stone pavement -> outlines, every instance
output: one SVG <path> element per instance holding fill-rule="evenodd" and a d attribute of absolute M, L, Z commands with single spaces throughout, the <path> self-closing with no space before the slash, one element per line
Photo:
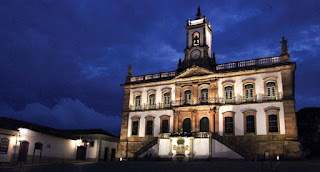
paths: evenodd
<path fill-rule="evenodd" d="M 70 172 L 77 171 L 85 172 L 86 171 L 90 172 L 101 171 L 114 171 L 118 172 L 127 171 L 142 171 L 140 172 L 148 171 L 159 171 L 163 172 L 176 171 L 174 172 L 180 171 L 189 172 L 193 171 L 200 172 L 217 172 L 224 171 L 222 172 L 234 171 L 239 172 L 243 171 L 250 172 L 263 172 L 272 171 L 270 167 L 271 167 L 269 162 L 255 162 L 247 161 L 225 160 L 214 160 L 210 162 L 183 162 L 161 161 L 140 161 L 118 162 L 97 163 L 87 162 L 71 164 L 62 164 L 56 165 L 38 166 L 17 168 L 7 169 L 2 169 L 2 171 L 27 171 L 25 172 L 34 171 L 36 172 L 41 171 L 47 171 L 45 172 L 57 171 L 61 172 L 66 171 Z M 297 172 L 320 172 L 320 160 L 306 160 L 304 161 L 281 161 L 276 171 L 280 172 L 284 171 Z M 273 161 L 272 165 L 273 167 L 278 164 Z M 276 169 L 272 168 L 274 170 Z"/>

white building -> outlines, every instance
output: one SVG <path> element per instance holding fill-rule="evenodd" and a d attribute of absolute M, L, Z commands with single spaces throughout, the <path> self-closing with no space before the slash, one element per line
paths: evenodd
<path fill-rule="evenodd" d="M 2 117 L 0 119 L 0 163 L 9 163 L 13 164 L 21 162 L 28 163 L 38 163 L 55 162 L 68 161 L 83 160 L 96 161 L 100 160 L 109 161 L 115 159 L 115 155 L 119 140 L 119 138 L 101 129 L 77 130 L 60 130 L 31 123 Z"/>

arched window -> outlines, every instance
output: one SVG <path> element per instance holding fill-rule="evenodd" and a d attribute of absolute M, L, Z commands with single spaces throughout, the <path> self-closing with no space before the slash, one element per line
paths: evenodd
<path fill-rule="evenodd" d="M 253 85 L 251 84 L 246 84 L 245 87 L 245 97 L 246 101 L 252 101 L 253 99 Z"/>
<path fill-rule="evenodd" d="M 136 109 L 140 109 L 140 103 L 141 97 L 140 96 L 136 96 L 135 99 L 135 107 Z"/>
<path fill-rule="evenodd" d="M 201 102 L 203 103 L 207 103 L 208 101 L 208 89 L 204 88 L 206 89 L 202 89 L 201 92 Z"/>
<path fill-rule="evenodd" d="M 249 115 L 247 116 L 246 117 L 246 133 L 254 133 L 255 131 L 255 119 L 254 115 Z"/>
<path fill-rule="evenodd" d="M 150 94 L 149 97 L 149 109 L 154 109 L 155 101 L 155 95 L 154 94 Z"/>
<path fill-rule="evenodd" d="M 3 138 L 1 139 L 0 148 L 0 154 L 7 154 L 8 153 L 9 143 L 9 139 L 5 138 Z"/>
<path fill-rule="evenodd" d="M 266 84 L 267 90 L 267 96 L 268 100 L 274 100 L 276 97 L 275 86 L 275 82 L 269 82 Z"/>
<path fill-rule="evenodd" d="M 269 132 L 278 132 L 278 119 L 277 115 L 273 114 L 271 115 L 269 115 L 268 118 L 269 128 Z"/>
<path fill-rule="evenodd" d="M 191 122 L 190 118 L 186 118 L 183 122 L 183 132 L 185 132 L 190 133 L 191 131 Z"/>
<path fill-rule="evenodd" d="M 225 93 L 226 103 L 231 103 L 233 99 L 233 90 L 232 86 L 226 86 L 225 89 Z"/>
<path fill-rule="evenodd" d="M 164 119 L 163 121 L 162 119 L 162 123 L 161 130 L 162 130 L 161 133 L 168 133 L 169 131 L 169 120 L 168 119 Z"/>
<path fill-rule="evenodd" d="M 200 121 L 200 132 L 208 132 L 209 130 L 209 119 L 207 117 L 203 117 Z"/>
<path fill-rule="evenodd" d="M 171 93 L 168 92 L 164 93 L 164 107 L 170 107 L 170 94 Z"/>
<path fill-rule="evenodd" d="M 192 36 L 193 42 L 193 46 L 199 46 L 200 44 L 200 33 L 198 32 L 194 32 Z"/>
<path fill-rule="evenodd" d="M 185 104 L 190 104 L 191 100 L 191 91 L 190 90 L 186 90 L 185 93 Z"/>

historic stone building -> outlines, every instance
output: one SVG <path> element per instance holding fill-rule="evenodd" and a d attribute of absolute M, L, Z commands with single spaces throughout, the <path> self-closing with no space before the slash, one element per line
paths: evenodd
<path fill-rule="evenodd" d="M 198 8 L 198 12 L 194 20 L 188 20 L 186 26 L 186 47 L 184 60 L 179 62 L 177 70 L 147 75 L 133 77 L 130 65 L 125 84 L 120 85 L 124 88 L 124 100 L 121 129 L 120 143 L 118 149 L 117 156 L 124 158 L 155 157 L 162 158 L 191 160 L 192 159 L 223 158 L 248 159 L 268 157 L 272 158 L 278 155 L 282 158 L 298 158 L 302 156 L 298 141 L 295 108 L 294 90 L 295 62 L 291 62 L 287 49 L 287 42 L 283 37 L 281 42 L 282 46 L 280 56 L 276 56 L 221 64 L 216 64 L 215 56 L 212 50 L 212 28 Z"/>

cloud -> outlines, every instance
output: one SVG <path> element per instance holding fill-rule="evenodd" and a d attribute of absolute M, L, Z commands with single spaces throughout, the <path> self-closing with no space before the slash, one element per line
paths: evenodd
<path fill-rule="evenodd" d="M 3 104 L 0 107 L 0 115 L 20 120 L 24 120 L 30 122 L 55 128 L 64 129 L 87 129 L 100 128 L 113 133 L 113 134 L 118 135 L 120 130 L 121 118 L 116 116 L 109 116 L 97 112 L 93 109 L 86 106 L 84 103 L 77 99 L 65 98 L 61 98 L 56 105 L 51 108 L 46 106 L 39 103 L 32 103 L 26 105 L 25 109 L 19 111 L 15 111 L 7 105 Z"/>

